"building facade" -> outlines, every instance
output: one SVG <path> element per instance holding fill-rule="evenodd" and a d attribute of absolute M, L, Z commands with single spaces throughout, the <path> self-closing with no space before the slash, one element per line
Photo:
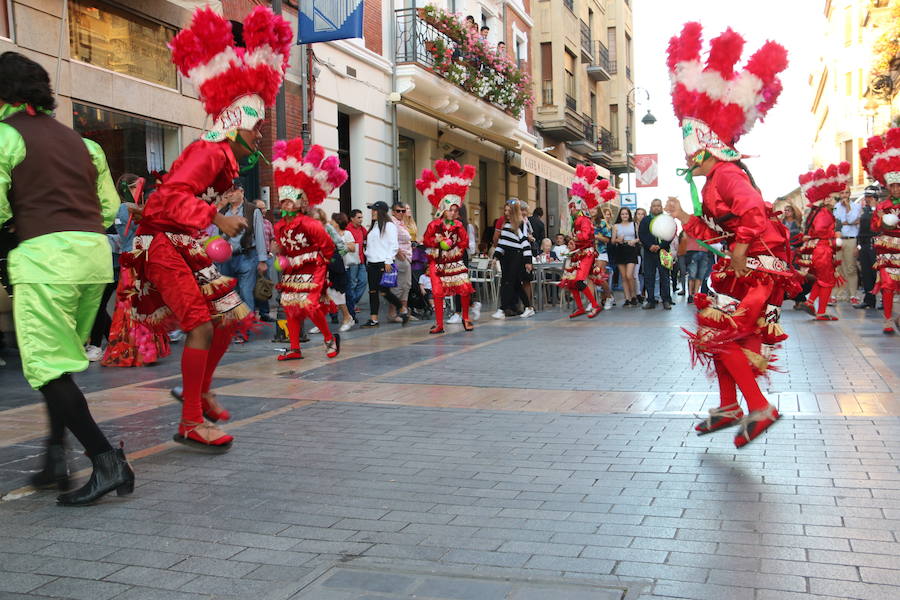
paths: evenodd
<path fill-rule="evenodd" d="M 535 0 L 534 7 L 536 61 L 532 70 L 535 83 L 535 129 L 540 137 L 538 147 L 567 165 L 594 164 L 602 176 L 618 183 L 616 175 L 627 172 L 631 165 L 626 156 L 632 151 L 633 108 L 628 101 L 633 85 L 633 63 L 631 57 L 632 24 L 630 4 L 625 0 Z M 566 186 L 548 179 L 538 181 L 537 192 L 538 201 L 547 206 L 550 230 L 567 229 Z"/>
<path fill-rule="evenodd" d="M 885 74 L 873 73 L 873 45 L 889 24 L 891 0 L 824 0 L 823 5 L 825 21 L 822 53 L 809 79 L 811 98 L 810 109 L 814 116 L 813 168 L 847 160 L 852 166 L 852 193 L 861 193 L 868 180 L 859 158 L 859 148 L 864 147 L 868 136 L 885 131 L 897 113 L 893 104 L 895 81 L 888 75 L 890 91 L 886 95 L 881 88 L 885 82 L 878 79 Z"/>

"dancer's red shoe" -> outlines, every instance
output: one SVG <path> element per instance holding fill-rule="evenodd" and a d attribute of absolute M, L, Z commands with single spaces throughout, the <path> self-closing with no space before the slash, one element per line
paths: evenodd
<path fill-rule="evenodd" d="M 726 406 L 722 406 L 710 409 L 708 417 L 703 421 L 697 424 L 695 428 L 699 435 L 705 435 L 737 424 L 743 418 L 744 414 L 739 404 L 735 403 Z"/>
<path fill-rule="evenodd" d="M 298 360 L 303 358 L 300 348 L 295 349 L 291 349 L 278 356 L 276 360 L 281 361 Z"/>
<path fill-rule="evenodd" d="M 325 341 L 326 355 L 330 358 L 334 358 L 339 354 L 340 350 L 340 334 L 334 334 L 331 340 Z"/>
<path fill-rule="evenodd" d="M 225 453 L 231 448 L 233 441 L 233 436 L 226 434 L 208 422 L 194 423 L 182 421 L 179 425 L 178 432 L 172 437 L 175 442 L 204 452 L 215 453 Z"/>
<path fill-rule="evenodd" d="M 588 314 L 588 318 L 591 319 L 595 318 L 595 317 L 601 313 L 603 309 L 602 306 L 595 306 Z"/>
<path fill-rule="evenodd" d="M 587 311 L 583 308 L 578 308 L 568 316 L 571 320 L 587 313 Z"/>
<path fill-rule="evenodd" d="M 464 320 L 463 323 L 463 329 L 468 332 L 470 332 L 474 330 L 474 326 L 472 322 L 468 320 Z"/>
<path fill-rule="evenodd" d="M 752 411 L 745 417 L 740 422 L 741 429 L 734 439 L 735 447 L 742 448 L 755 439 L 775 423 L 780 417 L 776 407 L 769 405 L 764 410 Z"/>
<path fill-rule="evenodd" d="M 440 327 L 436 325 L 429 330 L 429 334 L 439 334 L 444 333 L 444 329 L 441 325 Z"/>
<path fill-rule="evenodd" d="M 815 320 L 820 321 L 836 321 L 840 319 L 836 316 L 828 314 L 822 314 L 816 316 Z"/>

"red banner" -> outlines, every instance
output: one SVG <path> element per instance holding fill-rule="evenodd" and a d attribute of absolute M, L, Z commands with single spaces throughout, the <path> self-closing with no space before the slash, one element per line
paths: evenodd
<path fill-rule="evenodd" d="M 658 154 L 637 154 L 633 156 L 634 162 L 636 182 L 636 187 L 658 187 Z"/>

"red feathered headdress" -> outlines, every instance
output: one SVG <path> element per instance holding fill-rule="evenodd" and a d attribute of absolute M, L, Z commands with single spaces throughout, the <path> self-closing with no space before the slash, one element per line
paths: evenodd
<path fill-rule="evenodd" d="M 799 176 L 799 181 L 802 192 L 807 199 L 810 206 L 817 204 L 834 194 L 839 193 L 848 188 L 850 175 L 850 165 L 847 161 L 842 163 L 829 165 L 826 169 L 819 169 Z"/>
<path fill-rule="evenodd" d="M 576 167 L 575 179 L 569 191 L 570 197 L 569 204 L 574 203 L 579 210 L 593 210 L 599 203 L 601 199 L 605 202 L 609 202 L 616 197 L 615 189 L 609 188 L 609 181 L 602 179 L 598 179 L 598 174 L 594 167 L 581 164 Z"/>
<path fill-rule="evenodd" d="M 293 36 L 289 23 L 266 7 L 257 6 L 243 22 L 244 47 L 236 47 L 230 23 L 207 7 L 195 11 L 189 28 L 182 30 L 169 44 L 174 62 L 183 76 L 189 79 L 197 90 L 207 112 L 214 120 L 214 126 L 203 135 L 208 141 L 221 141 L 227 137 L 232 137 L 238 129 L 252 129 L 264 116 L 266 106 L 273 105 L 287 68 Z"/>
<path fill-rule="evenodd" d="M 335 155 L 325 156 L 325 150 L 320 146 L 314 144 L 304 158 L 303 153 L 304 146 L 301 138 L 295 138 L 288 141 L 276 141 L 273 153 L 273 174 L 280 200 L 288 199 L 299 201 L 302 194 L 310 206 L 320 204 L 335 189 L 347 181 L 347 172 L 339 166 L 339 158 Z"/>
<path fill-rule="evenodd" d="M 860 156 L 866 171 L 882 185 L 886 186 L 892 183 L 900 183 L 900 128 L 891 128 L 882 136 L 874 136 L 869 139 L 866 147 L 860 150 Z"/>
<path fill-rule="evenodd" d="M 434 171 L 426 169 L 422 171 L 421 178 L 415 181 L 416 187 L 435 209 L 435 215 L 439 216 L 452 205 L 461 205 L 476 174 L 475 166 L 468 165 L 462 166 L 454 160 L 439 160 L 435 162 Z"/>
<path fill-rule="evenodd" d="M 672 83 L 672 96 L 675 113 L 682 125 L 686 153 L 691 156 L 702 150 L 708 150 L 720 160 L 735 161 L 741 156 L 733 147 L 740 137 L 751 129 L 757 120 L 761 120 L 775 103 L 783 87 L 777 75 L 787 67 L 787 51 L 780 45 L 769 40 L 751 57 L 742 71 L 738 74 L 734 69 L 742 54 L 744 39 L 730 28 L 711 41 L 709 54 L 705 67 L 701 61 L 702 26 L 694 21 L 685 24 L 680 35 L 672 37 L 669 43 L 667 63 Z"/>

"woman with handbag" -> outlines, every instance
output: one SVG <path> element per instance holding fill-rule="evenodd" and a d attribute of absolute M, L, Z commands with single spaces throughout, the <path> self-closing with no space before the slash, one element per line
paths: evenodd
<path fill-rule="evenodd" d="M 639 241 L 637 237 L 636 228 L 630 208 L 622 207 L 620 210 L 613 228 L 612 242 L 616 248 L 616 260 L 624 293 L 625 300 L 623 306 L 637 306 L 637 302 L 635 271 L 637 267 L 639 250 Z"/>
<path fill-rule="evenodd" d="M 322 146 L 312 146 L 307 154 L 303 156 L 303 143 L 298 137 L 287 142 L 276 142 L 274 154 L 273 172 L 281 203 L 282 218 L 275 227 L 275 240 L 282 277 L 278 287 L 287 320 L 290 349 L 278 357 L 279 361 L 303 359 L 300 347 L 300 337 L 303 319 L 309 318 L 323 335 L 326 353 L 329 358 L 336 357 L 340 351 L 340 335 L 331 333 L 325 314 L 337 310 L 327 295 L 328 268 L 335 250 L 335 244 L 320 221 L 306 214 L 315 210 L 313 206 L 321 203 L 331 191 L 344 183 L 348 177 L 335 155 L 326 158 Z"/>
<path fill-rule="evenodd" d="M 370 318 L 362 327 L 372 328 L 379 325 L 378 318 L 380 307 L 380 296 L 384 296 L 387 301 L 396 308 L 404 325 L 409 321 L 409 312 L 403 312 L 401 301 L 392 293 L 391 288 L 397 287 L 397 273 L 393 265 L 399 246 L 399 231 L 388 215 L 389 208 L 386 202 L 378 201 L 367 206 L 372 210 L 370 227 L 367 234 L 365 254 L 368 279 L 370 310 Z"/>
<path fill-rule="evenodd" d="M 468 230 L 459 219 L 459 210 L 476 171 L 470 164 L 463 167 L 455 161 L 437 160 L 433 171 L 425 169 L 415 184 L 417 188 L 435 208 L 435 219 L 430 222 L 423 236 L 423 245 L 428 248 L 429 265 L 428 270 L 432 286 L 436 323 L 429 333 L 434 334 L 444 333 L 443 310 L 444 297 L 460 295 L 462 322 L 465 331 L 472 331 L 474 327 L 469 317 L 470 303 L 474 289 L 469 279 L 467 267 L 464 262 L 465 253 L 469 245 Z"/>

